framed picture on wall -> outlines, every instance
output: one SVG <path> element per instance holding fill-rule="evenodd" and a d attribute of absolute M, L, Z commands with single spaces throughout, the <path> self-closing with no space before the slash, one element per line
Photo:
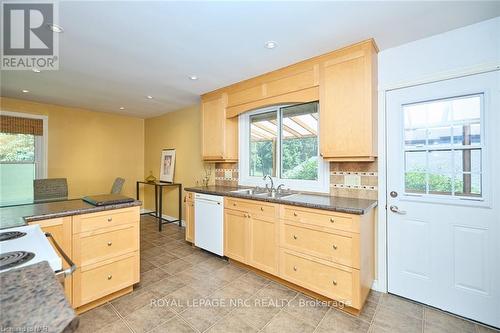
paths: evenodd
<path fill-rule="evenodd" d="M 161 155 L 160 177 L 160 181 L 163 182 L 173 182 L 175 165 L 176 151 L 175 149 L 163 149 Z"/>

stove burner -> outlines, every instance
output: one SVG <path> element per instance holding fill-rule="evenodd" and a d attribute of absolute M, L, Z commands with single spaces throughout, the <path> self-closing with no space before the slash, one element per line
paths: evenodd
<path fill-rule="evenodd" d="M 0 254 L 0 270 L 2 270 L 18 266 L 30 260 L 35 257 L 35 254 L 31 252 L 23 251 L 14 251 L 12 252 L 8 252 Z"/>
<path fill-rule="evenodd" d="M 4 232 L 0 233 L 0 241 L 12 240 L 15 239 L 25 236 L 26 234 L 25 232 L 13 231 L 6 231 L 8 232 Z"/>

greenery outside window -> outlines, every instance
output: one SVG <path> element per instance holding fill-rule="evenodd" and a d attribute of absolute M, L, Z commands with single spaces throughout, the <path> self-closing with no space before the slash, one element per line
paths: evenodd
<path fill-rule="evenodd" d="M 287 187 L 299 190 L 306 190 L 322 192 L 328 192 L 328 164 L 319 157 L 318 130 L 319 108 L 318 102 L 290 105 L 282 105 L 253 111 L 240 116 L 240 185 L 263 186 L 262 178 L 266 175 L 273 177 L 276 185 L 282 183 Z"/>

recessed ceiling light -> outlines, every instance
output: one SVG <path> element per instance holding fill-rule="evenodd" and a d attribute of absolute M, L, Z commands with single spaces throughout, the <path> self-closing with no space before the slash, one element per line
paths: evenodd
<path fill-rule="evenodd" d="M 189 78 L 189 79 L 194 81 L 197 80 L 198 80 L 198 76 L 194 75 L 190 75 Z"/>
<path fill-rule="evenodd" d="M 48 23 L 50 24 L 47 24 L 47 27 L 52 31 L 58 33 L 63 33 L 64 31 L 64 29 L 60 26 L 56 24 L 52 23 Z"/>
<path fill-rule="evenodd" d="M 33 70 L 32 71 L 36 73 L 40 73 L 41 71 L 41 70 L 35 67 L 31 69 Z"/>
<path fill-rule="evenodd" d="M 268 41 L 266 42 L 265 43 L 265 47 L 269 49 L 273 49 L 273 48 L 277 47 L 277 43 L 274 41 Z"/>
<path fill-rule="evenodd" d="M 119 108 L 119 110 L 124 110 L 126 108 L 122 106 L 122 107 Z"/>
<path fill-rule="evenodd" d="M 25 93 L 29 93 L 29 90 L 23 89 L 22 92 Z"/>
<path fill-rule="evenodd" d="M 149 99 L 153 99 L 153 96 L 149 95 L 147 95 L 146 98 Z"/>

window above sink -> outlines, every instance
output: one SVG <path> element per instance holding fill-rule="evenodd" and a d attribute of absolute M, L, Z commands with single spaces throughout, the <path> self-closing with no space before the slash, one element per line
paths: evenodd
<path fill-rule="evenodd" d="M 280 105 L 256 110 L 240 115 L 239 121 L 240 185 L 257 186 L 263 186 L 263 179 L 264 175 L 270 175 L 276 184 L 284 184 L 288 189 L 329 193 L 328 176 L 329 172 L 327 163 L 319 155 L 318 121 L 319 117 L 319 102 L 313 102 L 300 104 Z"/>

